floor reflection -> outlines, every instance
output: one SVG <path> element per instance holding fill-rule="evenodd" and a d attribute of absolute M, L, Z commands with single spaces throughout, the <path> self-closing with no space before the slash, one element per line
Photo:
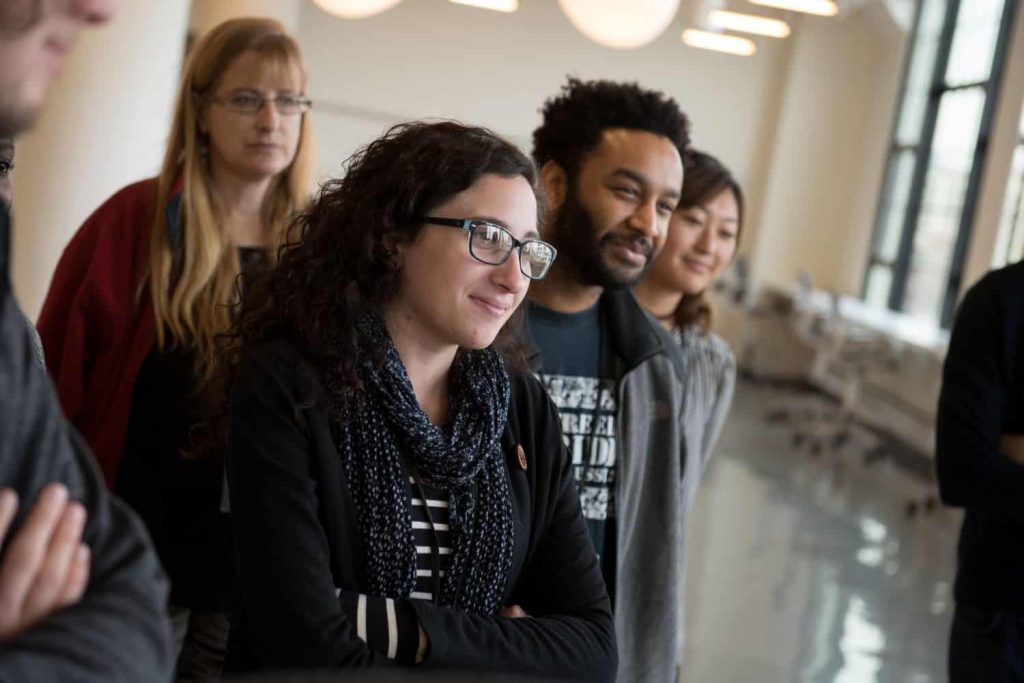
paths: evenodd
<path fill-rule="evenodd" d="M 928 487 L 919 478 L 886 461 L 866 467 L 857 458 L 830 460 L 793 452 L 787 427 L 767 424 L 760 418 L 779 394 L 741 382 L 731 416 L 697 502 L 691 533 L 687 582 L 688 628 L 682 675 L 683 682 L 748 683 L 752 681 L 834 683 L 923 683 L 944 681 L 946 642 L 951 614 L 951 593 L 959 513 L 945 509 L 908 519 L 904 503 Z"/>

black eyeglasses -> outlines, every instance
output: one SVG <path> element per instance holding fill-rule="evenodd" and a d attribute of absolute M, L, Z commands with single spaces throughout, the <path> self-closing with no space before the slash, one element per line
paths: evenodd
<path fill-rule="evenodd" d="M 539 280 L 545 277 L 556 257 L 557 251 L 553 246 L 540 240 L 529 239 L 521 241 L 516 238 L 506 229 L 496 224 L 481 220 L 432 217 L 427 216 L 419 220 L 425 224 L 459 228 L 468 233 L 468 247 L 470 255 L 479 261 L 491 265 L 501 265 L 505 263 L 514 248 L 519 248 L 519 263 L 521 272 L 532 280 Z"/>
<path fill-rule="evenodd" d="M 264 97 L 260 92 L 244 90 L 236 92 L 225 98 L 221 98 L 210 95 L 202 95 L 203 99 L 218 104 L 238 113 L 248 115 L 252 115 L 261 111 L 267 101 L 272 101 L 278 113 L 284 116 L 303 114 L 311 110 L 313 102 L 309 98 L 296 94 L 283 94 L 272 98 Z"/>

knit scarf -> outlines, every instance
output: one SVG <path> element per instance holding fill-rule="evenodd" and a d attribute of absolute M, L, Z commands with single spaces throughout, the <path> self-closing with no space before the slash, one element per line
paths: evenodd
<path fill-rule="evenodd" d="M 432 424 L 418 404 L 404 366 L 381 320 L 369 314 L 359 324 L 363 362 L 359 370 L 364 387 L 358 399 L 351 401 L 339 434 L 339 452 L 352 492 L 366 557 L 365 574 L 370 594 L 395 598 L 408 596 L 416 582 L 416 552 L 412 530 L 407 465 L 422 482 L 447 493 L 450 506 L 450 525 L 453 550 L 448 570 L 441 584 L 440 604 L 491 616 L 500 608 L 512 561 L 513 529 L 510 487 L 499 440 L 506 424 L 510 395 L 509 379 L 500 356 L 495 350 L 460 350 L 451 369 L 448 424 L 442 429 Z"/>

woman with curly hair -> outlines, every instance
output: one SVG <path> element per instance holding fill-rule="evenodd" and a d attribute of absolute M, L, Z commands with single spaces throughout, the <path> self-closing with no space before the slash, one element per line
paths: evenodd
<path fill-rule="evenodd" d="M 362 668 L 396 662 L 428 668 L 487 670 L 609 682 L 616 676 L 616 650 L 609 601 L 581 511 L 555 408 L 536 379 L 524 370 L 511 321 L 533 280 L 545 277 L 556 251 L 538 238 L 539 202 L 534 165 L 517 148 L 486 130 L 448 122 L 399 125 L 352 157 L 345 178 L 328 182 L 297 222 L 275 270 L 247 283 L 248 300 L 237 325 L 243 348 L 232 389 L 229 478 L 240 578 L 240 607 L 228 658 L 235 669 Z"/>
<path fill-rule="evenodd" d="M 219 24 L 196 43 L 184 69 L 161 174 L 120 189 L 90 216 L 67 247 L 57 267 L 38 323 L 47 362 L 66 414 L 91 445 L 109 486 L 142 517 L 171 582 L 170 609 L 180 656 L 177 675 L 189 679 L 218 678 L 226 647 L 233 576 L 231 526 L 223 507 L 224 449 L 199 428 L 224 401 L 218 339 L 229 331 L 237 296 L 236 280 L 240 272 L 268 267 L 290 217 L 308 201 L 313 171 L 309 102 L 304 93 L 306 77 L 299 46 L 277 21 L 244 17 Z"/>

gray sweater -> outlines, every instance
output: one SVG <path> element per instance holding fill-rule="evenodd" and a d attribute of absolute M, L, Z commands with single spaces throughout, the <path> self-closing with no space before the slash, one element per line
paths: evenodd
<path fill-rule="evenodd" d="M 689 520 L 696 493 L 730 408 L 734 392 L 736 373 L 735 357 L 727 343 L 717 335 L 694 326 L 684 331 L 675 330 L 672 335 L 680 343 L 686 363 L 685 406 L 684 419 L 688 453 L 692 455 L 687 461 L 683 482 L 684 487 L 682 517 Z M 685 640 L 685 616 L 681 613 L 678 648 L 681 653 Z M 688 526 L 684 523 L 682 543 L 684 558 Z M 685 609 L 685 597 L 682 603 Z"/>
<path fill-rule="evenodd" d="M 15 534 L 42 487 L 57 480 L 68 487 L 71 497 L 84 505 L 89 517 L 82 537 L 91 550 L 91 573 L 85 594 L 79 603 L 55 613 L 13 639 L 0 643 L 0 682 L 65 681 L 138 683 L 168 681 L 173 667 L 170 626 L 165 613 L 167 584 L 143 527 L 129 510 L 108 494 L 84 442 L 64 419 L 48 376 L 38 362 L 31 329 L 11 294 L 7 272 L 8 216 L 0 208 L 0 485 L 16 490 L 21 503 L 10 534 Z"/>
<path fill-rule="evenodd" d="M 687 523 L 699 479 L 725 415 L 731 395 L 735 367 L 727 346 L 716 337 L 682 338 L 682 345 L 642 310 L 630 293 L 607 291 L 601 301 L 612 345 L 622 364 L 618 389 L 616 514 L 618 527 L 615 620 L 620 659 L 618 680 L 630 683 L 675 682 L 683 635 L 683 575 Z"/>

